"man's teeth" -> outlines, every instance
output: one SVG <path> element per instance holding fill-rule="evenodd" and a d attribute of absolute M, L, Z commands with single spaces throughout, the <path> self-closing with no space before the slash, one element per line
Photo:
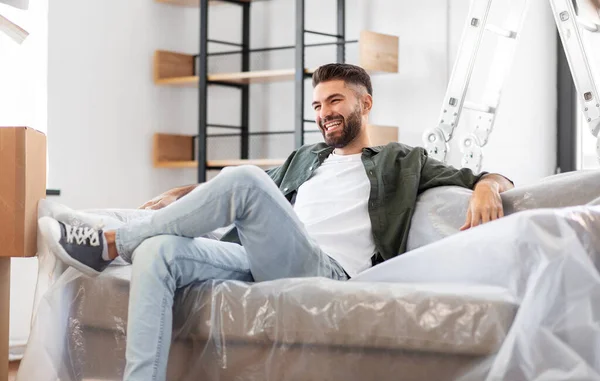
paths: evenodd
<path fill-rule="evenodd" d="M 341 123 L 340 121 L 336 121 L 334 122 L 330 122 L 325 124 L 325 128 L 327 129 L 340 125 Z"/>

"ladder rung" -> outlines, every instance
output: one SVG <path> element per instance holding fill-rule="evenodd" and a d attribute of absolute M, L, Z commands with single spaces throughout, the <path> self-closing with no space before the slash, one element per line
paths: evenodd
<path fill-rule="evenodd" d="M 502 37 L 508 38 L 512 38 L 512 39 L 516 38 L 517 34 L 515 31 L 513 31 L 499 27 L 495 25 L 488 25 L 487 24 L 486 29 L 487 30 L 498 35 Z"/>
<path fill-rule="evenodd" d="M 598 32 L 600 29 L 600 25 L 594 22 L 585 19 L 581 17 L 577 17 L 577 22 L 585 29 L 591 32 Z"/>
<path fill-rule="evenodd" d="M 492 107 L 467 101 L 466 100 L 462 108 L 475 111 L 480 111 L 480 112 L 492 114 L 495 113 L 495 109 Z"/>

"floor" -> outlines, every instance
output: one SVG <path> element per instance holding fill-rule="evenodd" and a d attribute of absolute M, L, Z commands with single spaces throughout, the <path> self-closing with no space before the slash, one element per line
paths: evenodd
<path fill-rule="evenodd" d="M 19 365 L 19 362 L 10 362 L 9 365 L 9 374 L 8 381 L 14 381 L 16 377 L 17 370 Z"/>

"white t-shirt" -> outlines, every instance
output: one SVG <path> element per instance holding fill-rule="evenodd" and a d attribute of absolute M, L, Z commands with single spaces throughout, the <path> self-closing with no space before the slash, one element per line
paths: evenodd
<path fill-rule="evenodd" d="M 299 187 L 294 206 L 295 211 L 305 226 L 310 236 L 318 243 L 322 250 L 336 260 L 351 277 L 372 266 L 371 258 L 375 250 L 371 224 L 367 206 L 370 192 L 370 183 L 361 160 L 361 154 L 349 155 L 338 155 L 332 154 L 316 169 L 311 178 Z"/>

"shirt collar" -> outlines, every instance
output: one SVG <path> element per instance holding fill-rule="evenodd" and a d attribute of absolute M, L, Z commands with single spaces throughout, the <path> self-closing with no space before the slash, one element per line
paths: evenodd
<path fill-rule="evenodd" d="M 311 151 L 313 153 L 318 154 L 325 153 L 329 155 L 334 151 L 334 147 L 328 146 L 327 146 L 323 148 L 316 148 Z M 371 155 L 375 155 L 377 154 L 382 150 L 383 146 L 376 146 L 372 147 L 367 147 L 363 148 L 363 152 L 373 154 Z"/>
<path fill-rule="evenodd" d="M 366 151 L 371 153 L 374 155 L 378 154 L 383 148 L 383 146 L 374 146 L 372 147 L 367 147 L 363 149 L 363 153 L 364 152 Z"/>
<path fill-rule="evenodd" d="M 328 146 L 323 147 L 325 148 L 321 148 L 315 147 L 311 152 L 316 154 L 327 153 L 328 155 L 332 153 L 334 149 L 334 147 Z"/>

